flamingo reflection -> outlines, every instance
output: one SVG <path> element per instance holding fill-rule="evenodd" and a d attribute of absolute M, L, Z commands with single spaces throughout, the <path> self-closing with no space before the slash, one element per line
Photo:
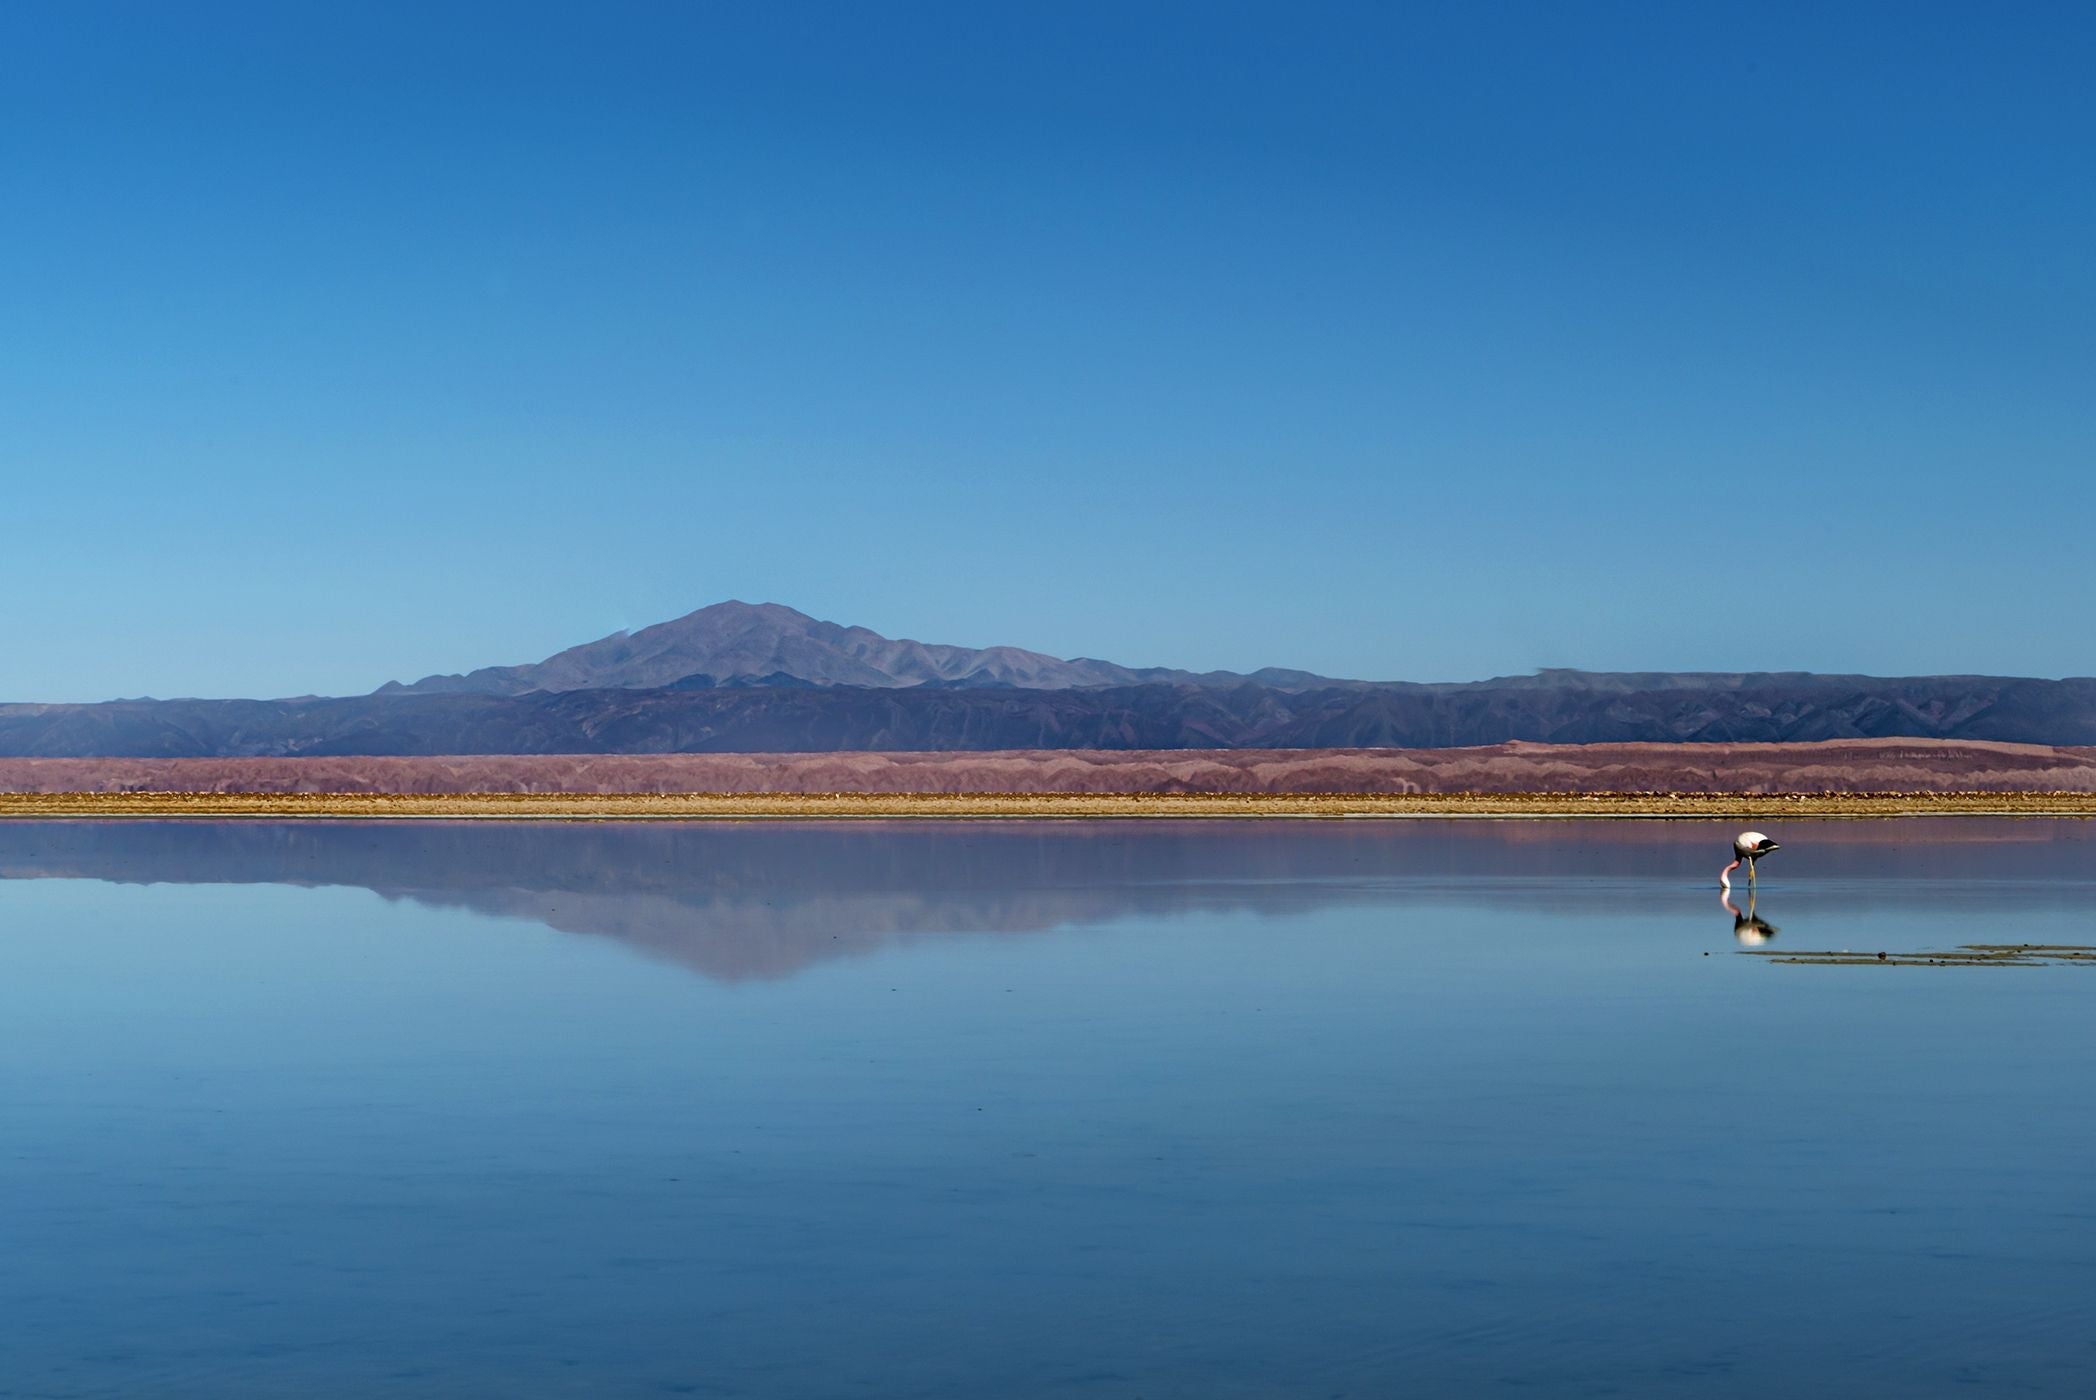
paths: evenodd
<path fill-rule="evenodd" d="M 1735 939 L 1744 946 L 1758 946 L 1771 941 L 1779 930 L 1756 914 L 1754 891 L 1750 887 L 1746 909 L 1742 911 L 1733 904 L 1729 888 L 1721 893 L 1721 906 L 1734 918 L 1733 931 Z"/>

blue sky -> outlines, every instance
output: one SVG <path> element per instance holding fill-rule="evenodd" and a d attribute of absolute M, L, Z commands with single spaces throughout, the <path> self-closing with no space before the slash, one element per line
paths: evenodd
<path fill-rule="evenodd" d="M 778 601 L 896 635 L 1196 667 L 1282 665 L 1379 678 L 1462 679 L 1547 666 L 2091 674 L 2096 437 L 2096 12 L 2082 6 L 1278 5 L 107 5 L 82 2 L 0 7 L 0 584 L 8 599 L 0 699 L 363 691 L 391 678 L 525 659 L 728 597 Z"/>

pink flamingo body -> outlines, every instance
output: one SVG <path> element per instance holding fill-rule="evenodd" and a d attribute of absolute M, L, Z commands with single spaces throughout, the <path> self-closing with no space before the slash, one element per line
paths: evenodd
<path fill-rule="evenodd" d="M 1731 887 L 1730 874 L 1744 861 L 1748 866 L 1750 886 L 1755 882 L 1757 861 L 1760 857 L 1779 848 L 1778 844 L 1756 831 L 1742 832 L 1734 841 L 1735 859 L 1721 871 L 1720 882 L 1722 889 L 1729 891 Z"/>

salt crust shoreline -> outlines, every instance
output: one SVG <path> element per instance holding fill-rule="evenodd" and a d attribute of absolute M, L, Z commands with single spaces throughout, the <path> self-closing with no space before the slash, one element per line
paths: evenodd
<path fill-rule="evenodd" d="M 25 819 L 329 819 L 698 820 L 1237 818 L 1511 818 L 1778 819 L 1915 816 L 2096 817 L 2096 792 L 1809 793 L 1155 794 L 929 793 L 925 794 L 807 793 L 461 793 L 439 794 L 145 792 L 0 793 L 0 818 Z"/>

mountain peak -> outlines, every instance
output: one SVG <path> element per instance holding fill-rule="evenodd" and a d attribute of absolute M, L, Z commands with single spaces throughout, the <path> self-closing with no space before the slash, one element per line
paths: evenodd
<path fill-rule="evenodd" d="M 702 619 L 740 619 L 759 620 L 782 625 L 804 625 L 814 623 L 818 620 L 787 605 L 774 602 L 751 603 L 738 599 L 730 599 L 700 607 L 676 619 L 655 626 L 670 626 Z"/>
<path fill-rule="evenodd" d="M 758 683 L 895 688 L 929 685 L 1005 685 L 1042 690 L 1164 682 L 1212 685 L 1243 681 L 1234 673 L 1195 674 L 1159 668 L 1134 669 L 1093 659 L 1066 660 L 1011 646 L 971 648 L 889 638 L 865 628 L 823 621 L 784 604 L 730 599 L 633 632 L 618 632 L 533 663 L 485 668 L 464 674 L 429 676 L 408 686 L 390 682 L 380 693 L 467 693 L 513 695 L 530 692 L 668 687 L 701 675 L 717 685 Z"/>

